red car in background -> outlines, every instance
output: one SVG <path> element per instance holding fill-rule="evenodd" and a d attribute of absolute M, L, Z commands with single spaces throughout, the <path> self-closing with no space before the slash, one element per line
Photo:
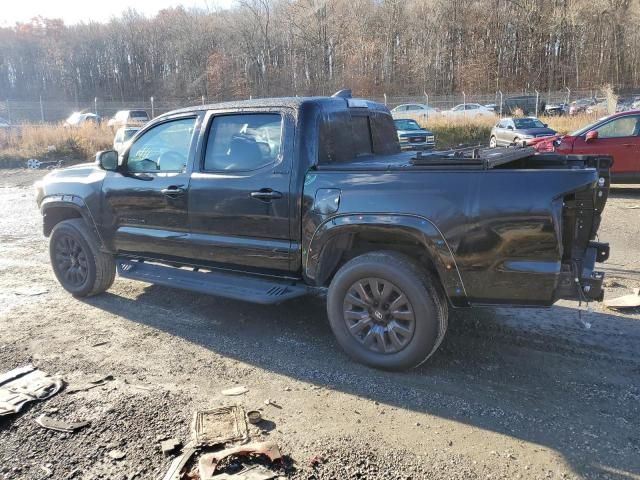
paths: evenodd
<path fill-rule="evenodd" d="M 614 162 L 611 170 L 612 182 L 617 183 L 640 183 L 640 110 L 632 110 L 614 114 L 603 118 L 569 135 L 557 136 L 529 140 L 528 145 L 534 146 L 538 152 L 554 152 L 564 154 L 599 154 L 612 155 Z"/>

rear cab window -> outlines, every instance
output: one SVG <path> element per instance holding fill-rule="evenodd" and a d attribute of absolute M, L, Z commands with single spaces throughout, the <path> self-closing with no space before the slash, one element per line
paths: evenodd
<path fill-rule="evenodd" d="M 397 131 L 392 116 L 385 112 L 372 110 L 351 109 L 334 111 L 327 113 L 320 124 L 318 156 L 318 164 L 325 165 L 347 163 L 374 155 L 380 155 L 396 153 L 400 151 L 397 135 Z"/>
<path fill-rule="evenodd" d="M 147 120 L 149 119 L 148 115 L 145 111 L 139 110 L 133 110 L 129 112 L 129 117 L 136 120 Z"/>

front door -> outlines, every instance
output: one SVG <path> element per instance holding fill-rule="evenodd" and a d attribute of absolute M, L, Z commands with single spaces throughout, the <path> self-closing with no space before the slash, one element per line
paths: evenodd
<path fill-rule="evenodd" d="M 118 254 L 139 255 L 148 258 L 168 259 L 181 257 L 188 242 L 189 225 L 188 218 L 188 191 L 191 159 L 196 136 L 197 117 L 193 115 L 173 118 L 155 125 L 138 136 L 124 155 L 123 164 L 117 172 L 107 172 L 103 185 L 101 234 L 108 246 Z"/>
<path fill-rule="evenodd" d="M 203 263 L 242 270 L 287 272 L 290 268 L 291 235 L 289 218 L 292 200 L 289 182 L 293 144 L 293 120 L 283 111 L 261 111 L 263 112 L 214 114 L 210 115 L 202 153 L 194 168 L 189 189 L 189 213 L 192 242 L 192 255 Z"/>
<path fill-rule="evenodd" d="M 594 154 L 613 155 L 614 163 L 611 172 L 615 174 L 640 174 L 640 138 L 639 134 L 640 128 L 640 115 L 625 115 L 614 119 L 594 129 L 598 132 L 598 137 L 587 142 L 584 135 L 575 139 L 572 153 L 579 154 Z"/>

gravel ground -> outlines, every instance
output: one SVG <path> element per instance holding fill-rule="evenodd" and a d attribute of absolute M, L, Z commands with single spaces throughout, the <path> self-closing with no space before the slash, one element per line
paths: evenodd
<path fill-rule="evenodd" d="M 49 373 L 59 373 L 71 385 L 83 383 L 96 376 L 112 375 L 115 379 L 89 391 L 61 394 L 0 422 L 0 479 L 118 479 L 162 477 L 172 458 L 161 455 L 158 439 L 170 436 L 189 441 L 191 417 L 196 409 L 239 403 L 247 409 L 261 408 L 267 421 L 260 430 L 252 427 L 253 437 L 276 440 L 289 459 L 286 477 L 306 479 L 408 479 L 587 478 L 640 479 L 640 310 L 622 314 L 595 304 L 591 313 L 583 312 L 592 329 L 582 327 L 575 302 L 562 302 L 550 309 L 483 309 L 452 312 L 449 332 L 440 350 L 426 365 L 406 373 L 386 373 L 355 364 L 342 353 L 332 337 L 321 299 L 298 299 L 279 306 L 260 306 L 210 297 L 119 279 L 108 293 L 88 300 L 73 299 L 58 286 L 48 265 L 47 243 L 41 235 L 41 220 L 33 199 L 32 183 L 42 172 L 2 171 L 0 195 L 0 372 L 31 362 Z M 608 298 L 623 294 L 640 285 L 640 188 L 614 189 L 605 213 L 599 239 L 612 243 L 611 259 L 605 264 Z M 44 430 L 33 422 L 42 412 L 59 419 L 92 421 L 90 426 L 70 435 Z M 249 392 L 239 397 L 223 397 L 221 390 L 236 385 L 248 386 Z M 30 287 L 44 288 L 47 292 L 32 296 L 20 294 Z M 115 449 L 126 455 L 118 461 L 108 455 Z M 273 400 L 278 406 L 265 405 L 265 398 Z"/>

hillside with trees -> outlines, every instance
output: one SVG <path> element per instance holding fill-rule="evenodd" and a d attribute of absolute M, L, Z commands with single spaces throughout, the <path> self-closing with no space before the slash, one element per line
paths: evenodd
<path fill-rule="evenodd" d="M 587 88 L 610 84 L 618 88 L 633 87 L 640 83 L 640 6 L 638 0 L 240 0 L 235 9 L 219 11 L 168 9 L 149 19 L 131 10 L 106 23 L 66 25 L 60 20 L 38 18 L 28 23 L 0 29 L 0 100 L 44 98 L 86 100 L 98 96 L 105 99 L 124 100 L 160 95 L 178 98 L 200 98 L 203 94 L 210 100 L 252 96 L 326 94 L 347 86 L 361 95 L 467 92 L 493 92 L 497 90 Z"/>

